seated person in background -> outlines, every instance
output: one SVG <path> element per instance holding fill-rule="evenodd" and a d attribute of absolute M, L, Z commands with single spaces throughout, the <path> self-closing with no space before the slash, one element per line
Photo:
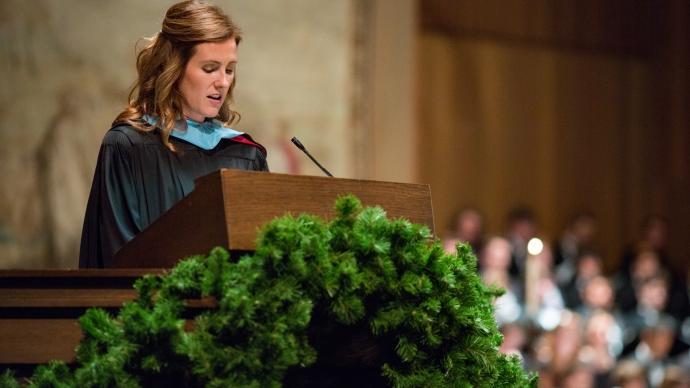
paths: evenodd
<path fill-rule="evenodd" d="M 456 244 L 460 242 L 465 242 L 470 244 L 475 255 L 479 255 L 483 244 L 483 217 L 477 209 L 467 207 L 456 214 L 452 221 L 449 235 L 444 241 L 444 248 L 448 253 L 456 253 Z"/>
<path fill-rule="evenodd" d="M 645 369 L 643 365 L 634 360 L 623 360 L 616 365 L 611 377 L 612 386 L 623 388 L 647 388 L 648 386 L 645 374 Z"/>
<path fill-rule="evenodd" d="M 582 299 L 582 304 L 575 310 L 585 318 L 589 318 L 595 311 L 600 310 L 612 311 L 614 308 L 614 293 L 610 282 L 605 276 L 595 276 L 587 282 L 582 291 L 581 297 Z"/>
<path fill-rule="evenodd" d="M 524 283 L 524 295 L 526 316 L 535 322 L 539 328 L 546 330 L 550 330 L 557 326 L 565 309 L 565 304 L 560 290 L 556 284 L 553 273 L 553 258 L 551 249 L 548 245 L 544 245 L 540 253 L 530 257 L 527 261 Z"/>
<path fill-rule="evenodd" d="M 665 368 L 664 378 L 661 384 L 660 383 L 660 388 L 686 388 L 690 387 L 690 370 L 689 370 L 680 366 L 672 365 Z"/>
<path fill-rule="evenodd" d="M 560 376 L 557 377 L 555 381 L 558 387 L 563 388 L 581 388 L 594 387 L 596 382 L 594 374 L 588 366 L 576 364 L 571 368 Z"/>
<path fill-rule="evenodd" d="M 500 329 L 504 339 L 500 346 L 499 351 L 504 354 L 515 355 L 519 357 L 523 362 L 524 366 L 525 354 L 525 349 L 529 339 L 527 330 L 519 323 L 510 323 L 502 326 Z"/>
<path fill-rule="evenodd" d="M 596 219 L 591 213 L 579 213 L 570 220 L 561 235 L 559 239 L 554 246 L 554 261 L 557 283 L 562 287 L 572 281 L 576 273 L 577 259 L 586 252 L 592 251 L 594 238 L 596 233 Z"/>
<path fill-rule="evenodd" d="M 669 357 L 674 341 L 677 328 L 677 325 L 674 319 L 666 315 L 662 315 L 654 319 L 650 319 L 645 322 L 640 335 L 640 342 L 632 354 L 631 357 L 645 367 L 647 379 L 651 386 L 659 386 L 662 382 L 664 378 L 666 368 L 673 365 Z"/>
<path fill-rule="evenodd" d="M 636 290 L 636 294 L 638 302 L 636 309 L 625 316 L 624 335 L 626 347 L 624 354 L 631 351 L 638 345 L 641 340 L 641 334 L 643 330 L 648 328 L 655 323 L 666 323 L 673 322 L 673 327 L 677 326 L 677 321 L 671 316 L 665 313 L 668 301 L 668 277 L 663 271 L 647 279 L 639 285 Z"/>
<path fill-rule="evenodd" d="M 172 5 L 167 11 L 160 30 L 138 54 L 137 63 L 138 80 L 130 93 L 128 106 L 117 117 L 103 139 L 85 215 L 80 252 L 80 267 L 108 267 L 113 265 L 113 257 L 122 246 L 194 189 L 194 179 L 223 168 L 267 171 L 266 150 L 245 134 L 227 127 L 240 117 L 231 107 L 237 61 L 237 47 L 241 39 L 238 27 L 218 7 L 196 1 L 185 1 Z"/>
<path fill-rule="evenodd" d="M 622 350 L 622 332 L 613 315 L 604 310 L 598 310 L 590 315 L 585 324 L 584 340 L 584 344 L 578 357 L 581 362 L 589 366 L 591 370 L 595 373 L 596 379 L 603 385 L 604 382 L 609 380 L 609 374 L 615 365 L 617 357 Z"/>
<path fill-rule="evenodd" d="M 627 270 L 622 270 L 616 275 L 615 282 L 615 286 L 617 295 L 616 299 L 619 306 L 623 312 L 627 312 L 634 311 L 637 306 L 636 291 L 638 287 L 648 279 L 654 276 L 664 269 L 657 254 L 653 251 L 649 250 L 645 250 L 640 252 L 635 256 Z"/>
<path fill-rule="evenodd" d="M 578 358 L 582 345 L 582 337 L 583 323 L 581 317 L 573 313 L 566 310 L 562 315 L 562 317 L 558 325 L 554 330 L 545 332 L 538 338 L 534 341 L 534 345 L 532 349 L 535 362 L 534 368 L 540 369 L 540 378 L 545 377 L 549 380 L 565 374 L 574 367 L 579 364 Z"/>
<path fill-rule="evenodd" d="M 581 295 L 584 291 L 585 287 L 591 279 L 602 274 L 603 272 L 601 259 L 597 254 L 589 252 L 591 253 L 585 253 L 576 259 L 576 268 L 575 275 L 570 282 L 560 287 L 567 307 L 571 309 L 576 309 L 580 307 L 582 303 Z"/>
<path fill-rule="evenodd" d="M 641 226 L 641 234 L 639 239 L 625 248 L 624 252 L 621 258 L 620 266 L 623 271 L 627 271 L 630 267 L 638 254 L 643 251 L 651 251 L 656 253 L 660 260 L 661 264 L 665 266 L 669 264 L 669 259 L 667 251 L 668 239 L 668 221 L 663 217 L 659 215 L 649 215 L 644 220 Z"/>
<path fill-rule="evenodd" d="M 524 276 L 527 256 L 527 245 L 530 239 L 536 236 L 537 228 L 537 221 L 534 213 L 529 207 L 519 207 L 510 211 L 508 215 L 508 229 L 506 237 L 512 246 L 512 257 L 510 269 L 511 275 L 520 277 Z"/>
<path fill-rule="evenodd" d="M 481 277 L 485 284 L 503 288 L 506 292 L 494 301 L 496 319 L 499 326 L 514 322 L 521 318 L 523 312 L 521 304 L 521 284 L 510 276 L 508 269 L 510 265 L 511 255 L 511 248 L 510 244 L 506 239 L 499 237 L 492 237 L 488 241 L 480 256 L 481 272 Z"/>

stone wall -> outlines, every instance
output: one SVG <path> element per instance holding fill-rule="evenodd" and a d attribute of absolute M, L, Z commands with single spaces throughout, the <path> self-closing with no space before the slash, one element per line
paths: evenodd
<path fill-rule="evenodd" d="M 135 44 L 139 38 L 156 34 L 170 1 L 146 1 L 124 0 L 109 2 L 81 0 L 5 0 L 0 3 L 0 175 L 0 268 L 75 267 L 84 211 L 100 141 L 113 119 L 123 107 L 134 78 Z M 243 30 L 244 38 L 239 50 L 238 85 L 235 94 L 236 109 L 242 113 L 242 120 L 236 127 L 251 134 L 269 149 L 269 164 L 273 171 L 320 175 L 319 171 L 289 146 L 289 137 L 298 136 L 333 173 L 342 177 L 353 176 L 353 166 L 349 128 L 350 113 L 353 3 L 348 0 L 328 1 L 312 0 L 268 1 L 237 0 L 216 2 L 233 17 Z"/>

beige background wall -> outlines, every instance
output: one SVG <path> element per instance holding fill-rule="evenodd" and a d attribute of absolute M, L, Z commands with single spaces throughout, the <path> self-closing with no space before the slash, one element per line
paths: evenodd
<path fill-rule="evenodd" d="M 84 210 L 100 140 L 115 116 L 123 108 L 128 90 L 134 79 L 135 44 L 139 38 L 158 32 L 165 11 L 172 1 L 6 0 L 0 3 L 0 193 L 0 268 L 75 267 Z M 350 1 L 290 0 L 235 0 L 215 2 L 232 15 L 244 32 L 244 39 L 239 51 L 238 84 L 236 91 L 236 106 L 243 118 L 237 127 L 248 132 L 269 148 L 269 163 L 273 171 L 320 174 L 302 155 L 292 155 L 297 164 L 287 164 L 294 150 L 288 142 L 291 136 L 298 136 L 323 163 L 338 176 L 349 177 L 354 175 L 350 121 L 351 110 L 354 3 Z"/>

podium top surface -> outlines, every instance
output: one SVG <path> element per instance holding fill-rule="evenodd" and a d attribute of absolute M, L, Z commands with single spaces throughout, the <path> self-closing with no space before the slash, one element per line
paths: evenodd
<path fill-rule="evenodd" d="M 311 176 L 305 176 L 227 169 L 223 169 L 196 180 L 195 190 L 172 208 L 126 245 L 116 254 L 117 267 L 168 267 L 182 257 L 193 254 L 206 254 L 214 246 L 223 246 L 231 250 L 250 251 L 254 249 L 257 232 L 261 226 L 282 215 L 312 214 L 328 220 L 335 216 L 334 203 L 339 196 L 350 194 L 357 196 L 365 206 L 381 206 L 391 218 L 406 218 L 413 222 L 427 225 L 434 232 L 434 224 L 430 190 L 429 185 Z"/>

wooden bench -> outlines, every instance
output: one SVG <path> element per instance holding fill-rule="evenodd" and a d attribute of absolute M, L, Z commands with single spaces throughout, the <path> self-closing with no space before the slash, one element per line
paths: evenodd
<path fill-rule="evenodd" d="M 132 285 L 136 279 L 146 274 L 162 273 L 163 269 L 85 269 L 81 270 L 0 270 L 0 369 L 33 365 L 47 362 L 51 360 L 74 361 L 75 349 L 81 338 L 81 331 L 76 320 L 89 308 L 98 307 L 116 313 L 124 302 L 134 299 L 137 294 Z"/>

